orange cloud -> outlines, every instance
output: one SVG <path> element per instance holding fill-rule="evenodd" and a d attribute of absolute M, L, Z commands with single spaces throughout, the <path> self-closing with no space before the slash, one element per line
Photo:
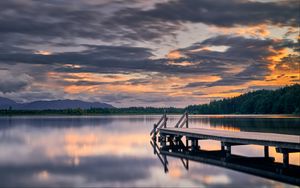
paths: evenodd
<path fill-rule="evenodd" d="M 49 51 L 45 50 L 38 50 L 34 52 L 34 54 L 43 55 L 49 55 L 53 54 Z"/>
<path fill-rule="evenodd" d="M 253 37 L 260 37 L 262 38 L 270 36 L 271 33 L 267 25 L 263 24 L 260 25 L 243 27 L 242 26 L 236 27 L 230 27 L 232 28 L 224 27 L 210 27 L 209 30 L 218 33 L 222 32 L 223 34 L 230 35 L 231 34 L 243 36 L 247 35 Z"/>
<path fill-rule="evenodd" d="M 179 51 L 175 51 L 177 50 L 169 52 L 166 56 L 168 59 L 178 59 L 184 57 L 186 57 Z"/>
<path fill-rule="evenodd" d="M 194 64 L 192 62 L 184 61 L 178 62 L 172 61 L 168 61 L 169 66 L 170 65 L 183 66 L 191 66 Z"/>

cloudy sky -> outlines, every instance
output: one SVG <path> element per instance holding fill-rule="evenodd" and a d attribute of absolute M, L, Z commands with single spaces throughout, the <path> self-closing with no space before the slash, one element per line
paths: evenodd
<path fill-rule="evenodd" d="M 20 102 L 39 100 L 66 99 L 76 99 L 106 102 L 118 107 L 131 106 L 176 106 L 181 107 L 191 104 L 207 103 L 212 100 L 240 95 L 245 92 L 263 88 L 272 89 L 299 82 L 299 40 L 300 6 L 299 1 L 289 0 L 285 1 L 273 0 L 257 1 L 249 0 L 113 0 L 0 0 L 0 96 L 10 98 Z"/>

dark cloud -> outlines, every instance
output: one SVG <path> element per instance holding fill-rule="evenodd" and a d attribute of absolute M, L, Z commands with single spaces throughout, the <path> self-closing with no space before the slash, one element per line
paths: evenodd
<path fill-rule="evenodd" d="M 29 51 L 23 51 L 22 48 L 18 54 L 16 51 L 3 51 L 0 55 L 0 61 L 8 63 L 16 63 L 21 62 L 26 64 L 51 66 L 52 71 L 68 73 L 76 73 L 85 72 L 113 74 L 120 73 L 150 73 L 171 74 L 179 76 L 186 74 L 195 75 L 200 74 L 220 76 L 222 79 L 213 83 L 204 83 L 200 80 L 193 83 L 189 83 L 184 87 L 188 88 L 200 86 L 206 86 L 229 85 L 242 84 L 254 80 L 262 80 L 269 72 L 269 62 L 266 60 L 269 56 L 276 55 L 277 51 L 294 43 L 287 40 L 278 40 L 237 37 L 224 35 L 207 39 L 201 42 L 193 44 L 189 47 L 178 50 L 186 56 L 175 60 L 171 64 L 169 59 L 154 59 L 151 50 L 143 47 L 117 46 L 106 46 L 84 45 L 88 49 L 78 52 L 65 52 L 46 55 L 36 54 Z M 152 76 L 142 79 L 133 79 L 126 81 L 109 83 L 112 84 L 122 84 L 127 85 L 146 84 L 151 82 Z M 100 81 L 77 81 L 75 82 L 66 82 L 63 84 L 84 85 L 97 85 L 110 84 Z M 200 50 L 196 51 L 197 49 L 211 46 L 229 46 L 225 51 Z M 236 73 L 229 73 L 237 66 L 243 67 L 241 72 Z M 191 63 L 186 66 L 181 66 L 180 63 L 186 61 Z M 48 67 L 43 71 L 49 71 Z"/>
<path fill-rule="evenodd" d="M 237 73 L 232 73 L 224 71 L 214 74 L 221 77 L 222 79 L 218 81 L 211 83 L 194 82 L 186 85 L 187 88 L 191 87 L 204 86 L 212 87 L 213 86 L 239 85 L 251 81 L 256 80 L 260 80 L 264 79 L 266 75 L 270 73 L 269 65 L 270 63 L 267 59 L 268 57 L 276 55 L 278 51 L 288 46 L 294 45 L 293 41 L 285 40 L 261 39 L 255 38 L 251 38 L 237 37 L 231 36 L 223 35 L 207 39 L 201 42 L 193 44 L 192 46 L 179 50 L 190 58 L 193 59 L 198 59 L 207 62 L 215 64 L 219 64 L 219 66 L 224 66 L 229 67 L 233 69 L 237 66 L 243 67 L 243 70 Z M 210 46 L 228 46 L 229 48 L 223 52 L 207 50 L 204 50 L 195 52 L 194 50 Z"/>
<path fill-rule="evenodd" d="M 107 84 L 140 85 L 152 83 L 154 76 L 160 76 L 209 75 L 220 76 L 222 80 L 209 84 L 196 79 L 194 83 L 187 83 L 186 88 L 194 88 L 200 86 L 234 85 L 264 78 L 268 73 L 268 63 L 266 57 L 285 47 L 298 49 L 296 44 L 288 40 L 276 42 L 270 39 L 263 40 L 250 38 L 222 36 L 213 37 L 180 50 L 186 56 L 172 61 L 162 56 L 157 57 L 152 49 L 163 48 L 162 52 L 166 51 L 166 45 L 161 46 L 165 41 L 165 35 L 176 40 L 179 31 L 193 31 L 189 27 L 199 23 L 209 26 L 225 27 L 248 26 L 263 24 L 279 26 L 291 26 L 288 35 L 294 35 L 294 29 L 299 21 L 299 11 L 298 2 L 293 0 L 263 3 L 259 2 L 242 0 L 197 0 L 149 1 L 145 0 L 137 1 L 94 1 L 76 0 L 71 2 L 65 1 L 10 0 L 0 2 L 0 70 L 8 70 L 10 75 L 16 75 L 13 80 L 8 76 L 2 76 L 0 82 L 0 91 L 19 99 L 23 97 L 31 101 L 35 97 L 45 97 L 49 99 L 66 97 L 61 88 L 53 91 L 46 87 L 38 90 L 29 83 L 38 82 L 45 84 L 51 79 L 48 73 L 84 73 L 125 74 L 139 73 L 153 75 L 146 78 L 135 78 L 121 82 L 84 81 L 79 78 L 75 81 L 53 80 L 62 86 L 72 85 L 83 86 L 89 85 L 93 86 Z M 225 45 L 230 47 L 223 52 L 213 51 L 190 51 L 203 47 L 212 45 Z M 291 70 L 297 64 L 282 60 L 283 62 L 275 67 L 279 70 L 285 70 L 288 63 Z M 44 56 L 33 51 L 48 49 L 54 53 Z M 243 71 L 236 73 L 231 73 L 235 66 L 243 67 Z M 30 87 L 31 91 L 21 92 Z M 12 92 L 18 92 L 19 96 L 15 96 Z M 181 62 L 188 62 L 188 65 L 182 65 Z M 159 101 L 156 98 L 150 101 Z M 274 51 L 267 50 L 271 47 Z"/>
<path fill-rule="evenodd" d="M 25 88 L 30 85 L 33 79 L 33 78 L 26 74 L 19 74 L 11 72 L 7 70 L 0 70 L 0 92 L 5 93 L 13 92 L 17 92 L 24 89 Z"/>
<path fill-rule="evenodd" d="M 53 43 L 56 45 L 64 45 L 75 43 L 71 42 L 74 38 L 97 39 L 104 41 L 109 41 L 133 39 L 135 40 L 139 38 L 143 40 L 146 39 L 158 38 L 164 31 L 168 33 L 171 29 L 175 29 L 175 26 L 169 26 L 159 27 L 160 23 L 148 23 L 157 27 L 156 31 L 147 29 L 147 26 L 143 27 L 141 24 L 139 27 L 132 28 L 126 27 L 131 24 L 127 21 L 120 23 L 115 21 L 110 17 L 114 17 L 118 11 L 130 7 L 138 7 L 136 5 L 145 1 L 133 1 L 129 2 L 125 1 L 102 1 L 97 3 L 93 3 L 82 0 L 74 1 L 70 4 L 63 1 L 40 1 L 30 0 L 26 1 L 16 0 L 10 1 L 0 1 L 0 36 L 2 44 L 16 44 L 20 45 L 24 44 Z"/>
<path fill-rule="evenodd" d="M 88 2 L 79 0 L 71 4 L 61 1 L 38 1 L 30 0 L 26 1 L 14 0 L 0 2 L 0 36 L 2 43 L 19 44 L 24 44 L 45 42 L 49 43 L 54 42 L 53 39 L 61 39 L 63 43 L 57 41 L 54 43 L 65 44 L 75 38 L 100 39 L 104 41 L 125 40 L 139 40 L 141 41 L 159 38 L 164 35 L 175 35 L 176 31 L 183 28 L 180 23 L 201 23 L 225 27 L 231 27 L 237 25 L 252 25 L 265 23 L 279 25 L 296 26 L 299 21 L 297 1 L 292 0 L 288 1 L 263 3 L 250 1 L 224 0 L 213 1 L 211 0 L 180 0 L 158 3 L 153 6 L 147 7 L 145 1 L 116 1 L 97 3 L 92 4 Z M 136 6 L 140 3 L 145 7 Z"/>
<path fill-rule="evenodd" d="M 191 99 L 192 97 L 169 96 L 168 93 L 154 92 L 133 93 L 116 92 L 114 93 L 103 95 L 102 94 L 101 99 L 103 102 L 112 103 L 118 103 L 118 105 L 120 105 L 124 106 L 124 104 L 129 103 L 127 102 L 138 104 L 144 106 L 164 106 L 168 107 L 173 105 L 170 104 L 174 104 L 182 106 L 181 102 L 185 100 Z"/>
<path fill-rule="evenodd" d="M 208 84 L 207 86 L 211 87 L 214 86 L 221 86 L 236 85 L 240 85 L 246 83 L 250 81 L 259 80 L 263 80 L 265 76 L 269 74 L 270 72 L 269 68 L 268 67 L 268 63 L 266 62 L 253 62 L 255 63 L 250 63 L 244 70 L 236 74 L 223 74 L 221 80 Z"/>
<path fill-rule="evenodd" d="M 188 83 L 188 84 L 183 87 L 185 88 L 191 88 L 205 86 L 211 82 L 190 82 L 192 83 Z"/>
<path fill-rule="evenodd" d="M 270 2 L 264 3 L 260 2 L 236 0 L 200 0 L 196 1 L 192 0 L 177 0 L 173 1 L 170 1 L 166 3 L 158 3 L 153 9 L 147 10 L 139 10 L 131 8 L 130 9 L 122 10 L 116 19 L 120 23 L 124 23 L 126 19 L 131 24 L 135 25 L 138 23 L 143 23 L 147 28 L 152 26 L 148 23 L 157 22 L 165 22 L 170 23 L 183 22 L 202 23 L 224 27 L 230 27 L 238 25 L 247 25 L 268 24 L 281 25 L 294 26 L 296 27 L 299 22 L 299 7 L 294 5 L 299 5 L 299 2 L 294 0 L 290 1 Z"/>
<path fill-rule="evenodd" d="M 288 71 L 297 70 L 299 69 L 300 59 L 300 55 L 296 54 L 292 55 L 290 55 L 281 59 L 281 61 L 275 65 L 275 69 L 279 70 L 280 71 Z"/>
<path fill-rule="evenodd" d="M 7 51 L 0 53 L 0 62 L 7 63 L 16 63 L 20 62 L 28 64 L 51 65 L 53 71 L 64 72 L 83 72 L 106 73 L 122 73 L 145 72 L 157 72 L 169 74 L 176 74 L 180 73 L 184 74 L 215 73 L 229 69 L 219 64 L 212 64 L 205 62 L 198 64 L 196 59 L 180 59 L 183 60 L 190 60 L 196 62 L 191 66 L 182 66 L 179 64 L 169 64 L 169 59 L 152 59 L 152 54 L 150 49 L 138 47 L 116 46 L 89 46 L 89 49 L 79 52 L 71 52 L 57 53 L 49 55 L 34 54 L 33 52 L 27 53 L 22 52 L 18 53 Z M 67 65 L 78 65 L 76 66 L 65 66 Z M 131 82 L 137 82 L 135 79 Z"/>

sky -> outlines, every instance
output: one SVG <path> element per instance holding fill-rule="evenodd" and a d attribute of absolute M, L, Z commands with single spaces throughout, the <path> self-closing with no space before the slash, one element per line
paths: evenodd
<path fill-rule="evenodd" d="M 95 0 L 0 0 L 0 95 L 20 102 L 28 102 L 38 100 L 72 99 L 105 102 L 117 107 L 144 106 L 167 107 L 167 106 L 184 107 L 191 104 L 201 104 L 224 98 L 238 96 L 243 93 L 259 89 L 274 89 L 300 82 L 299 61 L 299 44 L 300 2 L 296 0 L 259 0 Z"/>

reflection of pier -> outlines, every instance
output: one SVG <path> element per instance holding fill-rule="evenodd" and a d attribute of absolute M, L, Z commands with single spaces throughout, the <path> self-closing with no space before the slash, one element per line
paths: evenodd
<path fill-rule="evenodd" d="M 291 165 L 287 168 L 280 163 L 274 162 L 274 157 L 249 157 L 234 155 L 226 156 L 226 152 L 224 150 L 214 151 L 208 151 L 187 147 L 181 141 L 177 142 L 170 142 L 168 146 L 163 147 L 159 147 L 155 142 L 150 142 L 155 149 L 155 153 L 160 159 L 163 165 L 166 172 L 168 172 L 168 162 L 167 157 L 172 157 L 179 158 L 182 162 L 187 171 L 189 167 L 189 161 L 194 161 L 208 164 L 226 168 L 255 175 L 275 180 L 292 184 L 296 185 L 300 185 L 300 167 L 295 165 Z"/>
<path fill-rule="evenodd" d="M 293 184 L 300 185 L 300 167 L 298 166 L 289 164 L 289 153 L 294 152 L 300 152 L 300 136 L 267 133 L 245 132 L 234 132 L 215 130 L 188 128 L 188 115 L 186 112 L 180 119 L 174 128 L 167 128 L 167 118 L 165 113 L 156 125 L 155 123 L 151 133 L 153 141 L 151 143 L 154 148 L 154 153 L 158 155 L 165 168 L 165 172 L 168 172 L 167 163 L 167 156 L 171 156 L 179 158 L 182 160 L 184 166 L 188 169 L 188 160 L 192 160 L 219 166 L 252 174 L 276 180 Z M 260 145 L 264 146 L 264 157 L 249 157 L 239 156 L 231 154 L 231 147 L 237 145 L 246 145 L 249 144 Z M 199 140 L 205 140 L 216 140 L 221 142 L 220 150 L 216 151 L 206 151 L 200 149 Z M 274 146 L 278 152 L 283 154 L 283 164 L 281 163 L 274 162 L 274 158 L 269 157 L 269 146 Z M 160 143 L 160 147 L 156 144 L 157 136 Z"/>

